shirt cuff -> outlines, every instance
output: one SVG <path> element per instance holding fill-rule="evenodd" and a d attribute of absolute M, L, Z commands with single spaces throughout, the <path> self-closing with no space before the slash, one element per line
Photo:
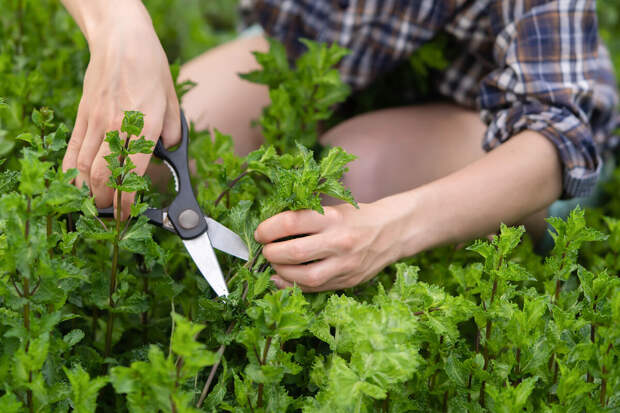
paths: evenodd
<path fill-rule="evenodd" d="M 496 111 L 482 110 L 482 119 L 489 125 L 482 143 L 484 150 L 489 151 L 503 143 L 513 136 L 524 130 L 532 130 L 540 133 L 551 141 L 556 146 L 563 168 L 563 190 L 561 199 L 568 199 L 587 196 L 591 194 L 595 188 L 601 171 L 602 163 L 599 151 L 594 142 L 590 127 L 566 108 L 547 105 L 535 102 L 515 103 L 509 108 Z"/>

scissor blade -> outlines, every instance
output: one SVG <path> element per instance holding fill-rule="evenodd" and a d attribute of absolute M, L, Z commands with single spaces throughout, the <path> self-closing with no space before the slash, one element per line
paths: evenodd
<path fill-rule="evenodd" d="M 229 254 L 247 261 L 249 258 L 249 252 L 247 247 L 239 235 L 218 222 L 208 217 L 205 217 L 208 226 L 207 231 L 213 247 L 225 253 Z"/>
<path fill-rule="evenodd" d="M 237 234 L 223 225 L 209 217 L 205 217 L 208 226 L 207 231 L 213 247 L 223 252 L 241 259 L 248 261 L 249 257 L 249 252 L 247 246 Z M 163 216 L 158 220 L 161 221 L 161 227 L 171 232 L 176 233 L 175 229 L 170 221 L 167 217 L 167 212 L 163 212 Z M 155 221 L 147 214 L 144 214 L 150 217 L 151 221 Z"/>
<path fill-rule="evenodd" d="M 225 280 L 209 238 L 208 233 L 204 233 L 196 238 L 188 240 L 183 240 L 184 245 L 205 279 L 217 294 L 219 296 L 226 296 L 229 294 Z"/>

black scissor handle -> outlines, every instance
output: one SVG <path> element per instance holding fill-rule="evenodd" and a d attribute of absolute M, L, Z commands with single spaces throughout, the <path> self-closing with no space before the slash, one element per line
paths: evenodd
<path fill-rule="evenodd" d="M 163 211 L 160 209 L 152 208 L 148 208 L 142 215 L 146 216 L 151 224 L 167 229 L 164 225 Z M 114 218 L 114 206 L 109 206 L 111 207 L 97 209 L 98 216 L 102 218 Z"/>
<path fill-rule="evenodd" d="M 183 111 L 180 112 L 181 126 L 181 141 L 176 150 L 172 151 L 166 150 L 160 137 L 157 142 L 154 151 L 154 155 L 166 162 L 171 166 L 176 175 L 178 186 L 178 191 L 176 196 L 168 208 L 168 217 L 178 234 L 183 239 L 192 239 L 197 237 L 207 231 L 207 224 L 194 194 L 191 184 L 188 162 L 188 148 L 189 144 L 188 127 Z"/>
<path fill-rule="evenodd" d="M 173 170 L 178 186 L 177 195 L 167 209 L 167 217 L 177 233 L 183 239 L 193 239 L 203 234 L 207 229 L 207 224 L 204 215 L 201 210 L 192 189 L 188 164 L 188 149 L 189 143 L 187 122 L 182 110 L 180 114 L 181 124 L 181 141 L 176 150 L 172 151 L 165 150 L 161 136 L 155 146 L 153 154 L 167 163 Z M 163 225 L 163 214 L 161 210 L 149 208 L 144 214 L 149 218 L 150 222 L 159 226 Z M 99 216 L 106 217 L 113 217 L 114 213 L 113 207 L 98 210 Z"/>

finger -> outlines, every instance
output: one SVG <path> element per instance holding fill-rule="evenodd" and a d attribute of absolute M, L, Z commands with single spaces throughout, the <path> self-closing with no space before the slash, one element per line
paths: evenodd
<path fill-rule="evenodd" d="M 103 142 L 100 147 L 96 155 L 91 169 L 90 178 L 91 190 L 95 197 L 95 203 L 98 208 L 105 208 L 113 204 L 114 191 L 115 190 L 108 185 L 111 173 L 107 166 L 107 162 L 104 157 L 110 154 L 110 148 L 108 142 Z"/>
<path fill-rule="evenodd" d="M 163 114 L 145 114 L 144 119 L 144 126 L 142 132 L 142 136 L 154 143 L 156 143 L 162 133 L 163 123 Z M 133 171 L 139 175 L 144 175 L 148 167 L 152 154 L 153 153 L 145 154 L 138 154 L 130 155 L 130 158 L 135 165 L 135 169 Z M 132 139 L 138 139 L 138 137 L 132 137 Z"/>
<path fill-rule="evenodd" d="M 331 245 L 330 241 L 331 237 L 321 233 L 315 235 L 307 236 L 286 241 L 269 243 L 263 247 L 263 254 L 268 261 L 273 264 L 300 264 L 307 263 L 333 255 L 336 251 Z"/>
<path fill-rule="evenodd" d="M 130 215 L 131 205 L 133 205 L 135 201 L 136 193 L 132 192 L 133 193 L 121 192 L 121 220 L 124 221 L 128 219 Z M 118 197 L 118 191 L 114 191 L 113 198 L 114 212 L 115 218 L 117 213 Z"/>
<path fill-rule="evenodd" d="M 327 216 L 311 210 L 302 210 L 298 211 L 286 211 L 267 219 L 260 224 L 255 232 L 255 239 L 262 244 L 270 243 L 279 239 L 295 235 L 312 234 L 320 231 L 328 226 L 329 221 Z"/>
<path fill-rule="evenodd" d="M 104 128 L 101 121 L 98 119 L 89 119 L 89 125 L 84 140 L 81 145 L 77 160 L 77 168 L 79 172 L 76 183 L 80 188 L 84 182 L 92 190 L 90 182 L 90 175 L 94 160 L 103 140 L 104 134 Z"/>
<path fill-rule="evenodd" d="M 347 272 L 343 265 L 341 265 L 341 260 L 336 258 L 332 258 L 319 261 L 314 263 L 303 265 L 272 264 L 272 267 L 280 278 L 290 283 L 294 283 L 304 288 L 309 287 L 315 289 L 321 287 L 333 278 L 337 277 Z"/>
<path fill-rule="evenodd" d="M 179 106 L 178 101 L 175 96 L 169 103 L 164 119 L 161 134 L 162 140 L 165 148 L 169 148 L 179 143 L 181 139 L 180 109 Z"/>
<path fill-rule="evenodd" d="M 293 287 L 294 284 L 287 281 L 283 279 L 276 274 L 269 279 L 275 284 L 278 289 L 283 289 Z"/>
<path fill-rule="evenodd" d="M 148 115 L 144 115 L 144 126 L 142 132 L 142 136 L 155 143 L 161 134 L 162 126 L 162 116 Z M 138 154 L 130 155 L 131 160 L 136 167 L 132 171 L 141 176 L 145 174 L 152 156 L 152 153 L 147 154 Z M 134 202 L 136 194 L 134 193 L 123 193 L 121 197 L 121 218 L 124 220 L 128 218 L 130 214 L 130 209 Z M 115 194 L 114 199 L 115 211 L 116 209 L 117 197 Z M 132 139 L 137 139 L 137 137 L 132 137 Z"/>
<path fill-rule="evenodd" d="M 87 130 L 87 117 L 83 114 L 83 110 L 79 109 L 75 124 L 69 141 L 67 147 L 65 155 L 62 162 L 62 170 L 65 172 L 70 169 L 77 168 L 77 163 L 79 152 Z"/>
<path fill-rule="evenodd" d="M 331 291 L 345 289 L 350 287 L 346 282 L 346 278 L 341 276 L 342 277 L 337 277 L 318 287 L 311 287 L 299 285 L 297 286 L 305 293 L 310 293 L 326 291 Z M 295 284 L 288 281 L 276 274 L 270 278 L 277 288 L 281 289 L 290 288 L 294 286 Z"/>

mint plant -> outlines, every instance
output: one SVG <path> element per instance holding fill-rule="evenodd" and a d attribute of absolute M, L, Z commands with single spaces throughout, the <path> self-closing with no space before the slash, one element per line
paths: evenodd
<path fill-rule="evenodd" d="M 275 146 L 279 153 L 285 153 L 295 149 L 295 141 L 312 148 L 318 141 L 319 122 L 326 120 L 331 116 L 334 105 L 345 100 L 351 89 L 340 80 L 339 73 L 334 67 L 349 51 L 335 44 L 330 46 L 302 39 L 302 43 L 307 47 L 307 52 L 296 61 L 295 67 L 291 69 L 284 45 L 274 40 L 270 40 L 270 49 L 268 53 L 254 52 L 255 57 L 262 69 L 240 76 L 247 80 L 268 86 L 271 104 L 264 108 L 263 113 L 259 120 L 263 137 L 267 143 Z"/>
<path fill-rule="evenodd" d="M 232 138 L 215 130 L 210 133 L 191 130 L 191 153 L 196 162 L 195 189 L 204 212 L 238 232 L 252 251 L 248 263 L 223 255 L 219 257 L 231 294 L 226 300 L 215 297 L 176 237 L 147 223 L 140 213 L 148 206 L 166 206 L 166 195 L 150 191 L 148 179 L 135 174 L 131 156 L 152 150 L 152 144 L 141 137 L 142 114 L 127 111 L 120 131 L 108 132 L 110 187 L 117 191 L 115 218 L 100 218 L 87 189 L 71 185 L 78 172 L 59 168 L 69 134 L 67 126 L 76 111 L 86 54 L 84 40 L 56 1 L 42 0 L 37 4 L 9 1 L 0 22 L 0 160 L 0 412 L 215 412 L 407 412 L 612 412 L 620 409 L 620 279 L 620 174 L 616 173 L 608 189 L 609 202 L 599 210 L 575 210 L 566 220 L 550 219 L 555 246 L 547 258 L 536 255 L 523 229 L 503 226 L 493 240 L 480 240 L 463 249 L 447 246 L 395 263 L 366 284 L 338 293 L 303 294 L 297 287 L 278 291 L 269 279 L 273 272 L 252 235 L 259 222 L 283 210 L 311 208 L 322 212 L 321 199 L 326 196 L 356 203 L 340 180 L 353 157 L 337 147 L 322 151 L 316 143 L 324 121 L 332 122 L 333 105 L 343 100 L 348 89 L 338 79 L 335 65 L 345 50 L 307 42 L 308 53 L 292 66 L 281 45 L 272 40 L 270 53 L 256 54 L 263 68 L 246 78 L 269 85 L 273 99 L 258 121 L 266 137 L 266 145 L 244 157 L 235 156 Z M 168 41 L 182 56 L 216 38 L 199 37 L 195 19 L 186 38 L 198 40 L 181 48 L 174 38 Z M 149 2 L 155 23 L 171 20 L 167 1 Z M 123 193 L 138 193 L 129 217 L 122 221 L 118 208 Z M 431 47 L 422 51 L 421 64 L 427 64 L 436 53 Z M 180 95 L 192 85 L 187 83 L 176 86 Z M 179 23 L 170 32 L 184 29 Z"/>

